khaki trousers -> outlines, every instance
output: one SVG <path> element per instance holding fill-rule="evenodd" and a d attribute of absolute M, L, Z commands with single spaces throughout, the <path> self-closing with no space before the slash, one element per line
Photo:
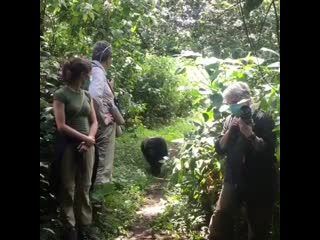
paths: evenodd
<path fill-rule="evenodd" d="M 99 159 L 95 184 L 98 185 L 107 184 L 105 183 L 111 182 L 112 178 L 113 166 L 114 158 L 115 144 L 116 124 L 114 123 L 107 126 L 99 126 L 98 131 L 96 137 L 96 146 L 98 149 Z"/>

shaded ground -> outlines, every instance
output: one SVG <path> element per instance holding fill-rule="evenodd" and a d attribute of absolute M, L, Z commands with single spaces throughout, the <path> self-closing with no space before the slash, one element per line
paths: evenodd
<path fill-rule="evenodd" d="M 159 215 L 163 214 L 167 202 L 164 196 L 163 190 L 166 180 L 161 178 L 154 178 L 154 182 L 150 186 L 146 193 L 145 199 L 143 204 L 140 209 L 136 213 L 136 219 L 133 224 L 129 227 L 129 231 L 127 237 L 119 237 L 115 240 L 170 240 L 177 239 L 168 234 L 156 232 L 152 229 L 151 224 Z M 169 154 L 170 158 L 177 156 L 179 151 L 179 147 L 181 139 L 178 139 L 171 142 L 169 148 Z"/>
<path fill-rule="evenodd" d="M 146 239 L 153 240 L 157 239 L 162 240 L 168 240 L 175 239 L 174 237 L 166 235 L 162 235 L 154 232 L 150 226 L 150 224 L 158 215 L 162 214 L 165 208 L 166 201 L 163 196 L 162 190 L 165 180 L 156 177 L 154 183 L 152 184 L 147 192 L 146 197 L 142 206 L 137 212 L 137 216 L 135 221 L 129 229 L 128 237 L 120 237 L 116 240 L 142 240 Z"/>

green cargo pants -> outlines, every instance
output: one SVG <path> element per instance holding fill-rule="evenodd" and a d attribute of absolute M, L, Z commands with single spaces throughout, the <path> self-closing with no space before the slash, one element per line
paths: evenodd
<path fill-rule="evenodd" d="M 89 197 L 89 191 L 91 184 L 91 180 L 94 162 L 94 146 L 90 147 L 87 152 L 81 153 L 77 152 L 77 145 L 71 144 L 66 147 L 63 157 L 61 165 L 62 191 L 61 198 L 61 205 L 64 217 L 67 225 L 71 226 L 80 225 L 88 225 L 92 223 L 92 209 Z"/>

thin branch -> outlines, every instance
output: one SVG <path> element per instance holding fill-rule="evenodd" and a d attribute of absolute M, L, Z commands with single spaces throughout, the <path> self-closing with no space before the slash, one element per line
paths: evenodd
<path fill-rule="evenodd" d="M 261 26 L 259 33 L 258 44 L 259 46 L 260 44 L 260 42 L 262 38 L 262 34 L 263 28 L 265 24 L 267 17 L 268 14 L 271 8 L 272 4 L 274 1 L 275 0 L 272 0 L 272 1 L 268 7 L 268 8 L 262 23 Z"/>
<path fill-rule="evenodd" d="M 141 33 L 139 30 L 136 31 L 138 35 L 139 36 L 142 43 L 142 47 L 146 49 L 149 47 L 148 43 L 146 42 Z"/>
<path fill-rule="evenodd" d="M 263 29 L 264 25 L 266 21 L 267 16 L 271 8 L 272 4 L 274 1 L 275 0 L 272 0 L 272 1 L 268 7 L 268 8 L 265 15 L 261 25 L 260 31 L 259 32 L 261 33 Z"/>

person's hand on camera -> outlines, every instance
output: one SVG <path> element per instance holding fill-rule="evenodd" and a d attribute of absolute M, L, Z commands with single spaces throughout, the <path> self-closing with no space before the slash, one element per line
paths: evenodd
<path fill-rule="evenodd" d="M 240 119 L 236 117 L 234 118 L 233 118 L 230 124 L 229 128 L 231 132 L 235 131 L 239 126 L 239 123 Z"/>
<path fill-rule="evenodd" d="M 246 138 L 250 137 L 253 133 L 252 127 L 251 126 L 246 124 L 242 119 L 240 119 L 239 124 L 240 131 Z"/>
<path fill-rule="evenodd" d="M 220 143 L 221 148 L 225 148 L 226 145 L 230 138 L 234 133 L 237 128 L 239 128 L 239 118 L 235 117 L 236 118 L 233 118 L 228 126 L 228 130 L 227 130 L 222 138 L 221 138 L 219 143 Z"/>

